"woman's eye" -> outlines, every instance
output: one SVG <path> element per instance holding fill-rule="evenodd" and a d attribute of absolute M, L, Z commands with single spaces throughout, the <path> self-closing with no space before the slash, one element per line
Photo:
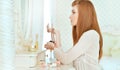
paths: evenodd
<path fill-rule="evenodd" d="M 71 12 L 74 14 L 76 12 Z"/>

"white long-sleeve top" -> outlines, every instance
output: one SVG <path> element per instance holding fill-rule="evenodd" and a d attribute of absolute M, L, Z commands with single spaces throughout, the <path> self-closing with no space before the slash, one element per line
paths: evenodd
<path fill-rule="evenodd" d="M 73 64 L 76 70 L 100 70 L 99 65 L 98 59 L 99 55 L 99 39 L 100 41 L 99 34 L 94 30 L 90 30 L 84 33 L 83 34 L 79 40 L 76 44 L 77 45 L 75 45 L 70 49 L 66 52 L 63 52 L 61 48 L 62 47 L 56 48 L 55 47 L 54 51 L 56 59 L 57 59 L 63 64 L 68 64 L 73 62 Z"/>

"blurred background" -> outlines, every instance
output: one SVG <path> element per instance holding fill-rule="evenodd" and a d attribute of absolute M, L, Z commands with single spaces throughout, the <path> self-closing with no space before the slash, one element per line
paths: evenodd
<path fill-rule="evenodd" d="M 38 43 L 37 50 L 41 51 L 45 50 L 44 48 L 44 44 L 50 40 L 50 35 L 51 34 L 47 33 L 46 26 L 48 24 L 53 24 L 53 28 L 54 27 L 59 30 L 60 30 L 61 35 L 61 39 L 63 50 L 66 51 L 70 48 L 72 47 L 72 43 L 71 26 L 70 22 L 69 17 L 70 16 L 72 7 L 71 4 L 73 0 L 0 0 L 0 59 L 0 66 L 4 66 L 2 67 L 0 67 L 0 70 L 10 67 L 12 67 L 8 69 L 14 70 L 14 63 L 13 65 L 14 58 L 16 55 L 16 53 L 20 53 L 24 51 L 28 51 L 29 47 L 36 44 L 36 40 Z M 120 6 L 120 1 L 118 0 L 113 1 L 107 0 L 99 0 L 101 1 L 95 0 L 91 0 L 93 3 L 95 7 L 99 24 L 100 26 L 103 37 L 103 57 L 100 62 L 101 66 L 102 66 L 103 70 L 120 70 L 120 25 L 120 20 L 119 22 L 120 16 L 120 9 L 119 4 Z M 5 60 L 10 60 L 9 62 Z M 8 65 L 3 65 L 6 64 Z"/>

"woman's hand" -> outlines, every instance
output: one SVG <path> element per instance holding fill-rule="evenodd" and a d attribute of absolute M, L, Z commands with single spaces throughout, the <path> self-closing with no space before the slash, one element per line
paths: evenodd
<path fill-rule="evenodd" d="M 48 23 L 47 28 L 47 32 L 49 32 L 55 34 L 59 34 L 59 31 L 54 28 L 50 28 Z"/>
<path fill-rule="evenodd" d="M 44 47 L 47 49 L 54 50 L 55 46 L 55 43 L 51 42 L 47 42 Z"/>
<path fill-rule="evenodd" d="M 52 41 L 55 41 L 55 46 L 57 47 L 61 47 L 60 34 L 60 32 L 54 28 L 50 28 L 48 24 L 47 26 L 47 32 L 50 32 L 52 37 L 50 38 L 55 39 Z M 56 38 L 53 38 L 53 34 L 54 36 Z"/>

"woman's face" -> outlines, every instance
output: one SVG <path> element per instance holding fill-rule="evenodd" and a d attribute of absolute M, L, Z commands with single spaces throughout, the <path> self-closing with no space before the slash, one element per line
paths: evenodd
<path fill-rule="evenodd" d="M 78 19 L 78 9 L 77 5 L 76 5 L 72 7 L 72 13 L 70 17 L 72 27 L 73 25 L 74 27 L 77 23 Z"/>

